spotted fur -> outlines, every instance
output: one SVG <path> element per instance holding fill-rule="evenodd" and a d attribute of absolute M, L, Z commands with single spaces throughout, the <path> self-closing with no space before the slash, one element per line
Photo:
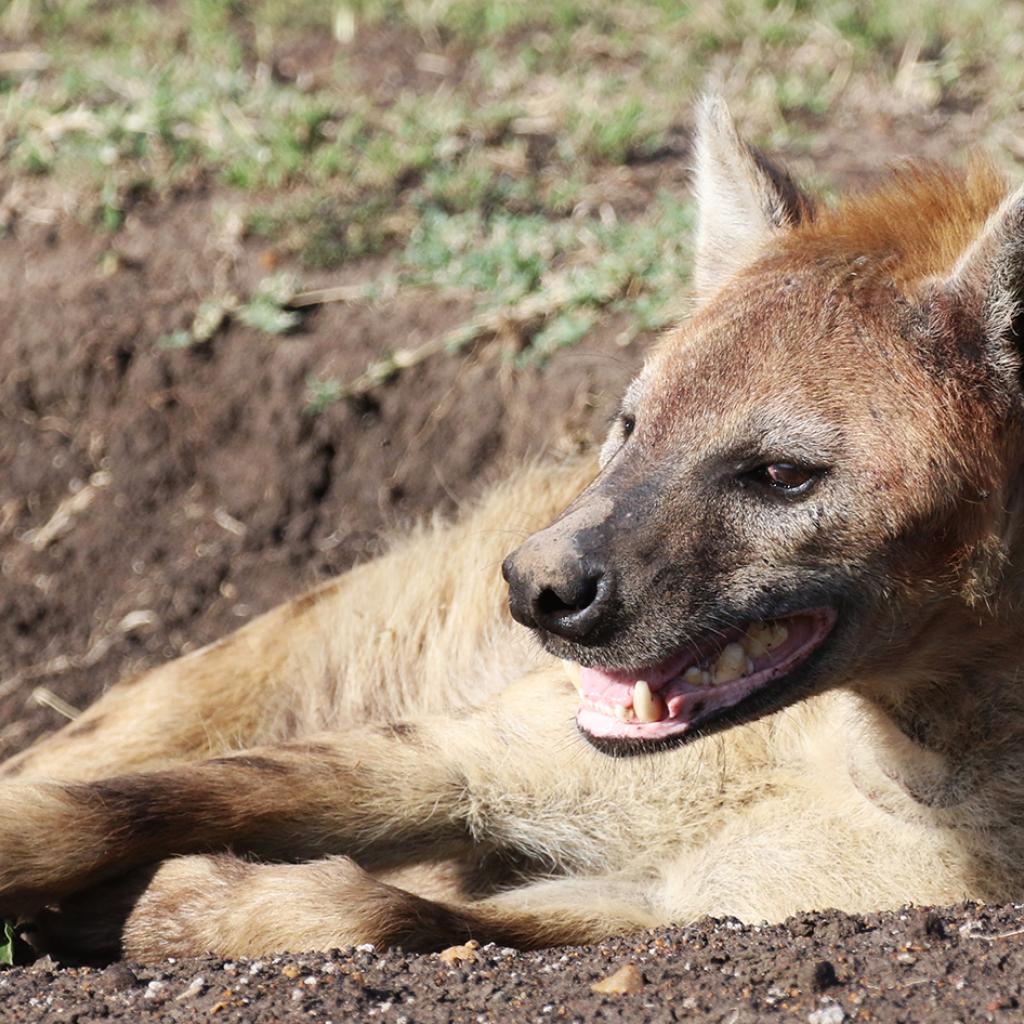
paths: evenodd
<path fill-rule="evenodd" d="M 989 167 L 901 169 L 879 191 L 824 207 L 740 139 L 720 100 L 701 106 L 697 147 L 697 311 L 662 339 L 623 401 L 630 428 L 613 427 L 600 461 L 531 467 L 514 474 L 455 523 L 428 525 L 397 541 L 386 555 L 270 612 L 216 644 L 112 688 L 78 721 L 7 762 L 0 791 L 0 912 L 22 916 L 45 947 L 151 958 L 213 951 L 225 957 L 370 942 L 428 950 L 474 937 L 530 947 L 581 941 L 715 913 L 759 922 L 822 906 L 858 911 L 915 903 L 1024 899 L 1024 693 L 1020 686 L 1024 405 L 1017 326 L 1024 266 L 1024 200 Z M 651 664 L 686 638 L 742 615 L 768 615 L 788 595 L 838 608 L 834 640 L 795 686 L 675 748 L 612 759 L 584 740 L 573 723 L 577 699 L 557 654 L 600 667 Z M 516 543 L 519 574 L 559 574 L 573 551 L 598 552 L 620 579 L 614 616 L 590 646 L 546 639 L 544 649 L 510 618 L 498 565 Z M 776 505 L 742 485 L 744 465 L 771 456 L 827 463 L 826 484 L 799 506 Z"/>

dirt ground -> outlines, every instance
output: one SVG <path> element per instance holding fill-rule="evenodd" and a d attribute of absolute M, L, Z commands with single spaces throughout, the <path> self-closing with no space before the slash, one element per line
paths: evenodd
<path fill-rule="evenodd" d="M 569 948 L 528 954 L 491 946 L 468 952 L 470 958 L 449 964 L 438 954 L 414 956 L 395 951 L 379 954 L 370 947 L 315 956 L 285 956 L 233 962 L 210 957 L 143 967 L 116 964 L 103 968 L 58 968 L 48 959 L 0 975 L 0 1000 L 5 1022 L 194 1021 L 249 1022 L 315 1021 L 321 1024 L 370 1019 L 397 1024 L 576 1021 L 708 1021 L 743 1024 L 766 1020 L 797 1020 L 817 1024 L 850 1022 L 990 1021 L 1019 1019 L 1024 989 L 1024 952 L 1019 905 L 997 908 L 962 905 L 939 911 L 920 908 L 855 918 L 834 913 L 802 915 L 779 927 L 748 927 L 733 921 L 703 921 L 692 926 L 613 940 L 592 948 Z M 617 974 L 613 992 L 595 992 L 591 987 Z"/>
<path fill-rule="evenodd" d="M 282 599 L 378 550 L 381 534 L 435 510 L 450 511 L 498 474 L 505 458 L 568 450 L 599 432 L 640 356 L 612 345 L 615 322 L 539 370 L 514 370 L 499 345 L 462 359 L 440 357 L 358 402 L 336 404 L 318 416 L 307 414 L 306 382 L 311 373 L 329 370 L 344 379 L 353 378 L 386 347 L 418 344 L 457 325 L 466 313 L 457 301 L 426 301 L 419 295 L 375 306 L 326 305 L 308 315 L 299 333 L 276 339 L 239 326 L 205 346 L 182 351 L 161 350 L 153 340 L 188 321 L 220 255 L 210 244 L 212 198 L 201 193 L 132 213 L 116 243 L 122 269 L 106 278 L 97 269 L 108 242 L 77 225 L 25 230 L 0 242 L 0 281 L 4 281 L 0 359 L 0 559 L 4 580 L 0 606 L 0 754 L 13 751 L 61 718 L 30 699 L 38 684 L 78 708 L 118 676 L 200 646 Z M 259 279 L 260 253 L 242 253 L 233 270 L 238 279 Z M 378 268 L 363 265 L 352 275 L 364 280 Z"/>
<path fill-rule="evenodd" d="M 46 225 L 23 222 L 0 243 L 0 755 L 11 754 L 63 720 L 56 707 L 81 708 L 118 677 L 200 646 L 304 587 L 378 551 L 384 534 L 435 510 L 451 513 L 515 459 L 562 456 L 600 435 L 623 385 L 641 362 L 644 338 L 625 349 L 615 344 L 623 325 L 613 318 L 541 368 L 514 369 L 506 345 L 489 342 L 463 358 L 439 357 L 357 402 L 337 403 L 315 417 L 304 411 L 308 375 L 325 371 L 350 380 L 386 348 L 418 344 L 449 329 L 466 317 L 459 300 L 412 295 L 374 305 L 329 304 L 309 312 L 296 334 L 274 339 L 237 325 L 205 345 L 182 351 L 160 349 L 153 340 L 187 324 L 209 282 L 227 270 L 241 287 L 252 286 L 276 257 L 255 241 L 228 252 L 217 230 L 217 208 L 228 197 L 199 184 L 160 204 L 135 207 L 114 242 L 72 221 Z M 1024 964 L 1020 907 L 961 907 L 850 918 L 824 912 L 768 929 L 715 921 L 587 948 L 532 954 L 489 948 L 455 968 L 433 957 L 359 951 L 234 963 L 208 959 L 146 967 L 71 968 L 44 961 L 0 973 L 0 1003 L 5 1021 L 279 1021 L 704 1020 L 740 1022 L 779 1016 L 813 1022 L 1013 1019 L 1018 1015 Z M 833 152 L 835 181 L 854 180 L 909 144 L 927 150 L 931 125 L 862 124 L 861 144 L 844 132 Z M 666 154 L 662 162 L 618 171 L 617 187 L 641 196 L 685 187 L 680 154 Z M 630 962 L 640 968 L 635 993 L 592 994 L 590 984 Z M 388 268 L 378 259 L 306 284 L 364 282 Z"/>

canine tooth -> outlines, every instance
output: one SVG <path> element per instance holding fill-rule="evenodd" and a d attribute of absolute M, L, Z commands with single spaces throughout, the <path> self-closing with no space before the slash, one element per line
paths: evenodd
<path fill-rule="evenodd" d="M 574 687 L 578 694 L 582 694 L 581 673 L 581 668 L 579 664 L 562 658 L 561 663 Z"/>
<path fill-rule="evenodd" d="M 714 682 L 717 684 L 729 682 L 739 678 L 743 675 L 747 660 L 747 656 L 742 646 L 738 643 L 733 642 L 725 646 L 719 655 L 714 666 Z"/>
<path fill-rule="evenodd" d="M 664 704 L 660 696 L 653 694 L 647 682 L 643 680 L 638 680 L 635 685 L 633 693 L 633 710 L 638 720 L 647 723 L 659 721 L 662 717 L 664 712 Z"/>

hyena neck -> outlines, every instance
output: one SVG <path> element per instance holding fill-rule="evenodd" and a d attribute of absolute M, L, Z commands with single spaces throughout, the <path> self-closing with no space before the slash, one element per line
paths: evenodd
<path fill-rule="evenodd" d="M 1024 688 L 1020 684 L 1019 650 L 1024 649 L 1024 630 L 993 623 L 989 630 L 974 621 L 977 634 L 942 630 L 945 658 L 935 657 L 929 673 L 921 662 L 912 668 L 912 680 L 893 678 L 888 686 L 874 685 L 857 692 L 858 717 L 867 727 L 858 730 L 858 742 L 849 746 L 851 777 L 861 790 L 902 816 L 924 816 L 938 824 L 956 825 L 963 813 L 965 826 L 976 826 L 982 806 L 998 818 L 1006 815 L 1005 794 L 1023 795 L 1016 781 L 1024 769 L 1024 749 L 1017 725 L 1024 714 Z"/>
<path fill-rule="evenodd" d="M 852 785 L 869 801 L 893 817 L 917 825 L 972 829 L 979 825 L 979 808 L 984 808 L 996 825 L 1000 816 L 985 798 L 994 777 L 993 767 L 972 756 L 957 757 L 946 751 L 927 746 L 907 734 L 878 703 L 858 700 L 857 713 L 851 717 L 845 755 L 845 767 Z"/>

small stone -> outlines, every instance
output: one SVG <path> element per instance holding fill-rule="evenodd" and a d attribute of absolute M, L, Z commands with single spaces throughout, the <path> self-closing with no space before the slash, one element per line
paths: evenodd
<path fill-rule="evenodd" d="M 927 940 L 942 940 L 946 938 L 946 929 L 943 919 L 933 911 L 920 911 L 915 918 L 911 929 L 912 933 L 916 933 L 916 937 Z"/>
<path fill-rule="evenodd" d="M 102 971 L 98 979 L 99 986 L 108 992 L 120 992 L 140 985 L 139 980 L 132 970 L 123 963 L 114 963 Z"/>
<path fill-rule="evenodd" d="M 167 982 L 156 979 L 149 982 L 142 997 L 147 1000 L 161 1001 L 166 998 L 167 992 Z"/>
<path fill-rule="evenodd" d="M 592 993 L 612 995 L 633 994 L 640 992 L 644 984 L 644 978 L 639 968 L 634 964 L 625 964 L 612 974 L 605 978 L 594 983 L 590 986 Z"/>
<path fill-rule="evenodd" d="M 800 973 L 799 987 L 803 992 L 818 993 L 823 992 L 839 983 L 835 968 L 829 960 L 821 960 L 805 966 Z"/>
<path fill-rule="evenodd" d="M 294 980 L 300 976 L 301 972 L 300 968 L 294 964 L 287 964 L 282 968 L 281 973 L 284 977 Z"/>
<path fill-rule="evenodd" d="M 464 944 L 449 947 L 438 954 L 440 960 L 452 966 L 465 962 L 472 962 L 480 959 L 478 953 L 479 943 L 472 939 Z"/>
<path fill-rule="evenodd" d="M 206 986 L 206 982 L 204 976 L 196 976 L 187 987 L 176 997 L 176 1001 L 183 1001 L 194 998 L 202 994 L 205 990 Z"/>
<path fill-rule="evenodd" d="M 846 1014 L 843 1008 L 836 1003 L 832 1003 L 810 1013 L 807 1018 L 808 1024 L 842 1024 L 846 1018 Z"/>

